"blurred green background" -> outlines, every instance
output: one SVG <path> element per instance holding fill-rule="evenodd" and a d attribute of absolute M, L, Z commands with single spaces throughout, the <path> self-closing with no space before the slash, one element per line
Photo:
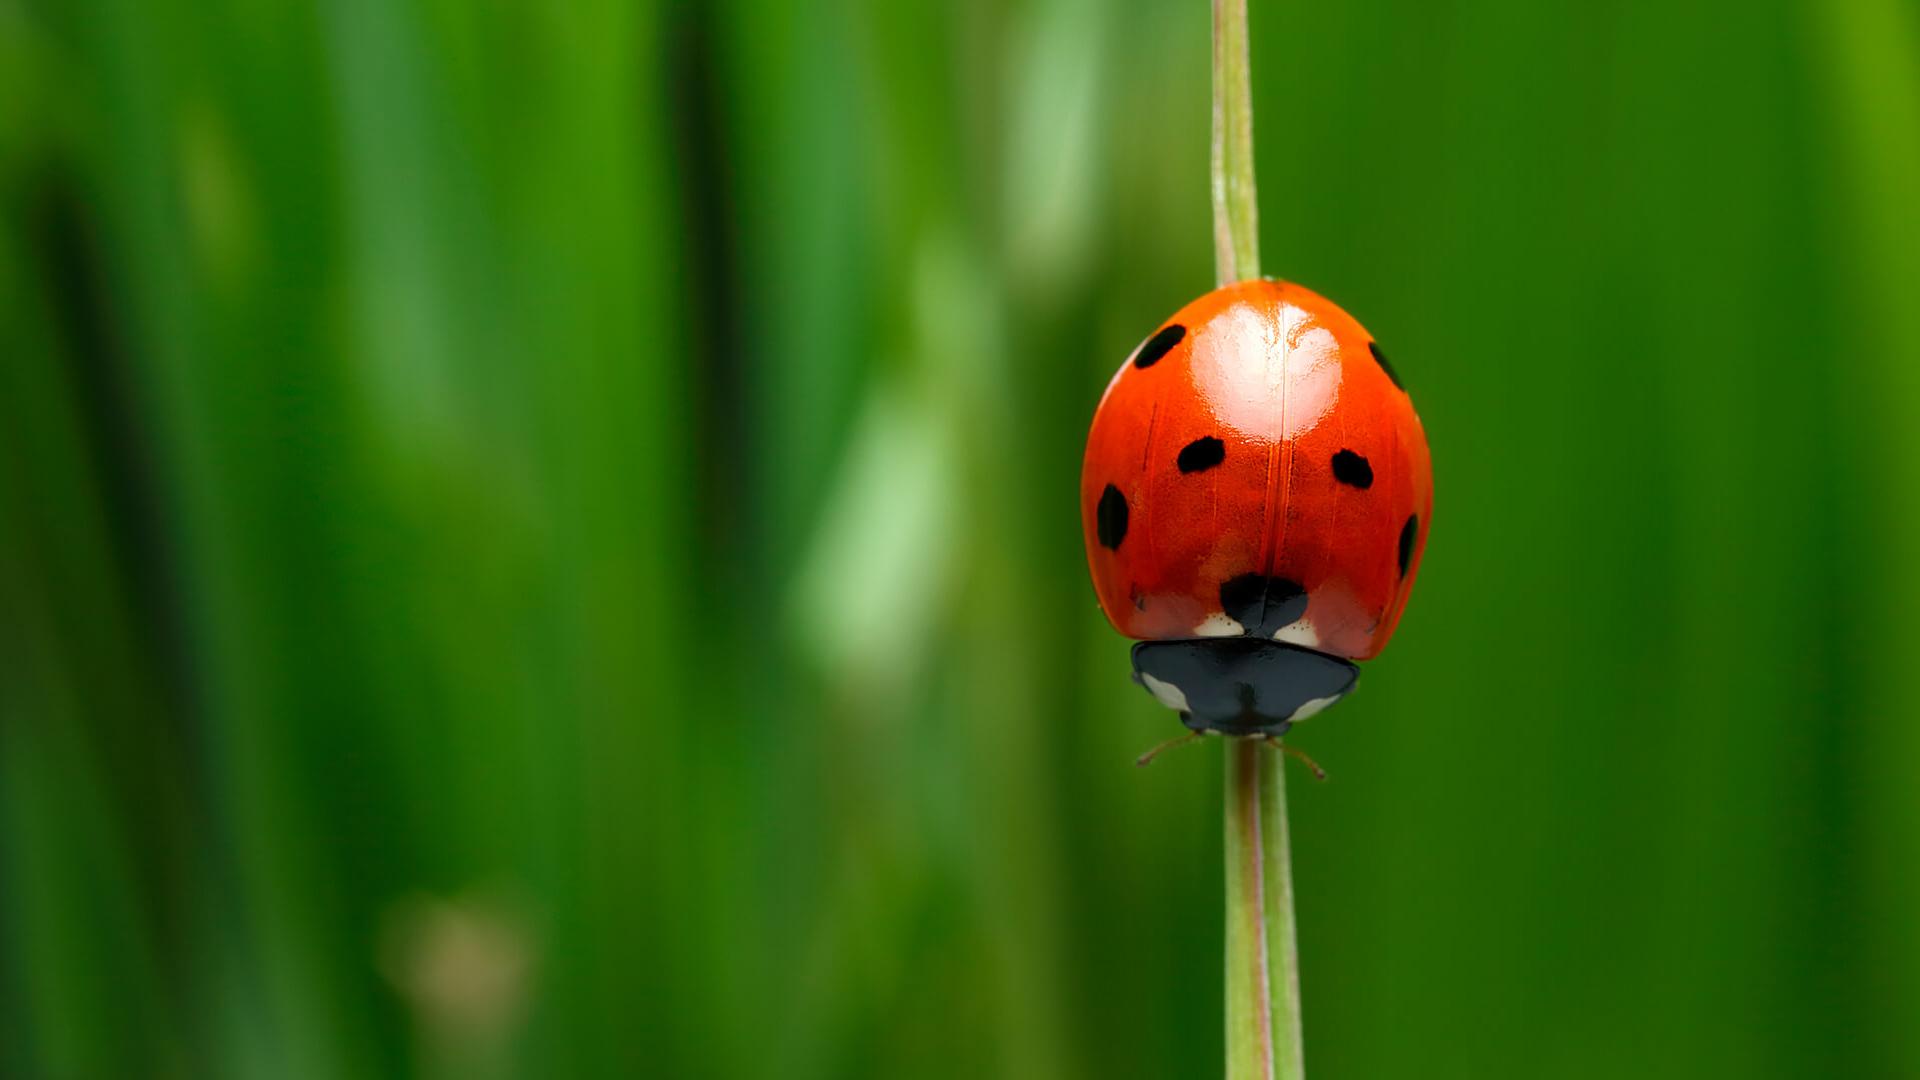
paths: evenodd
<path fill-rule="evenodd" d="M 0 1075 L 27 1077 L 1084 1077 L 1216 1075 L 1220 1053 L 1219 746 L 1186 750 L 1138 772 L 1132 756 L 1178 727 L 1137 687 L 1086 583 L 1075 495 L 1084 428 L 1109 373 L 1155 323 L 1209 285 L 1207 4 L 1083 0 L 464 3 L 459 0 L 0 0 Z M 1292 788 L 1309 1063 L 1318 1077 L 1920 1076 L 1920 10 L 1906 0 L 1545 5 L 1519 0 L 1252 3 L 1266 269 L 1336 297 L 1386 342 L 1431 434 L 1440 502 L 1419 590 L 1395 643 L 1349 702 L 1299 733 L 1334 779 Z"/>

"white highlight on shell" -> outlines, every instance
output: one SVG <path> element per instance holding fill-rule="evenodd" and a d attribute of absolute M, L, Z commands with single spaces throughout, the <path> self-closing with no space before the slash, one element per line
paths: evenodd
<path fill-rule="evenodd" d="M 1268 313 L 1246 302 L 1236 302 L 1196 329 L 1191 361 L 1195 387 L 1207 396 L 1207 407 L 1221 423 L 1243 435 L 1268 442 L 1279 437 L 1279 405 L 1285 358 L 1280 329 Z"/>
<path fill-rule="evenodd" d="M 1310 619 L 1303 615 L 1299 620 L 1276 631 L 1273 636 L 1274 640 L 1316 650 L 1320 649 L 1320 638 Z"/>
<path fill-rule="evenodd" d="M 1328 707 L 1340 700 L 1341 695 L 1336 694 L 1328 697 L 1310 699 L 1302 704 L 1288 719 L 1288 723 L 1297 723 L 1317 715 Z"/>
<path fill-rule="evenodd" d="M 1189 704 L 1183 692 L 1177 686 L 1156 678 L 1150 674 L 1142 672 L 1140 676 L 1143 684 L 1153 695 L 1158 700 L 1167 707 L 1183 713 L 1190 712 Z"/>
<path fill-rule="evenodd" d="M 1335 334 L 1312 313 L 1292 305 L 1282 305 L 1277 312 L 1262 310 L 1246 302 L 1234 303 L 1195 331 L 1192 359 L 1196 387 L 1209 396 L 1206 403 L 1220 422 L 1244 435 L 1265 442 L 1299 438 L 1319 426 L 1335 410 L 1343 377 L 1342 352 Z"/>
<path fill-rule="evenodd" d="M 1338 341 L 1327 327 L 1308 324 L 1308 317 L 1293 308 L 1284 331 L 1290 347 L 1286 356 L 1285 439 L 1296 439 L 1317 428 L 1332 412 L 1337 402 L 1343 374 Z"/>
<path fill-rule="evenodd" d="M 1245 630 L 1241 623 L 1220 612 L 1216 612 L 1210 615 L 1192 630 L 1194 634 L 1201 637 L 1224 637 L 1244 635 Z"/>

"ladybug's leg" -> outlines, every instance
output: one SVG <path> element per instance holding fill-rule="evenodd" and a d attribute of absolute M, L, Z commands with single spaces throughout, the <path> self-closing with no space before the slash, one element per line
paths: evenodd
<path fill-rule="evenodd" d="M 1268 744 L 1284 753 L 1297 759 L 1307 767 L 1318 781 L 1325 781 L 1328 777 L 1324 769 L 1308 755 L 1296 747 L 1284 743 L 1280 737 L 1271 735 L 1265 737 Z"/>
<path fill-rule="evenodd" d="M 1183 735 L 1172 738 L 1154 747 L 1137 758 L 1136 765 L 1143 768 L 1148 765 L 1162 753 L 1193 742 L 1201 738 L 1206 733 L 1199 731 L 1191 731 Z"/>

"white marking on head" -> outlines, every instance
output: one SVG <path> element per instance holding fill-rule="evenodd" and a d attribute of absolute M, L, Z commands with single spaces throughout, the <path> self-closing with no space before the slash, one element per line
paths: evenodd
<path fill-rule="evenodd" d="M 1186 696 L 1177 686 L 1163 681 L 1143 672 L 1141 676 L 1143 684 L 1163 705 L 1180 712 L 1185 713 L 1190 711 Z"/>
<path fill-rule="evenodd" d="M 1238 636 L 1245 633 L 1245 629 L 1241 623 L 1220 612 L 1216 612 L 1210 615 L 1192 630 L 1194 634 L 1201 637 L 1221 637 Z"/>
<path fill-rule="evenodd" d="M 1297 723 L 1317 715 L 1328 707 L 1340 700 L 1341 695 L 1336 694 L 1328 697 L 1311 699 L 1303 703 L 1289 718 L 1288 723 Z"/>
<path fill-rule="evenodd" d="M 1309 617 L 1302 616 L 1299 620 L 1276 631 L 1273 636 L 1274 640 L 1316 650 L 1320 648 L 1320 638 Z"/>

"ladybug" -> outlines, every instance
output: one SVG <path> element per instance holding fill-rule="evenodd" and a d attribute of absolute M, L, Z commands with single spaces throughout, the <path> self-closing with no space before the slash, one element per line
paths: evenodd
<path fill-rule="evenodd" d="M 1358 679 L 1356 662 L 1382 651 L 1401 617 L 1418 572 L 1432 511 L 1431 461 L 1422 424 L 1403 385 L 1370 333 L 1336 304 L 1294 283 L 1262 279 L 1229 284 L 1190 302 L 1144 341 L 1113 376 L 1091 423 L 1080 486 L 1083 527 L 1090 571 L 1103 612 L 1117 631 L 1133 639 L 1134 677 L 1196 732 L 1275 737 L 1342 698 Z"/>

